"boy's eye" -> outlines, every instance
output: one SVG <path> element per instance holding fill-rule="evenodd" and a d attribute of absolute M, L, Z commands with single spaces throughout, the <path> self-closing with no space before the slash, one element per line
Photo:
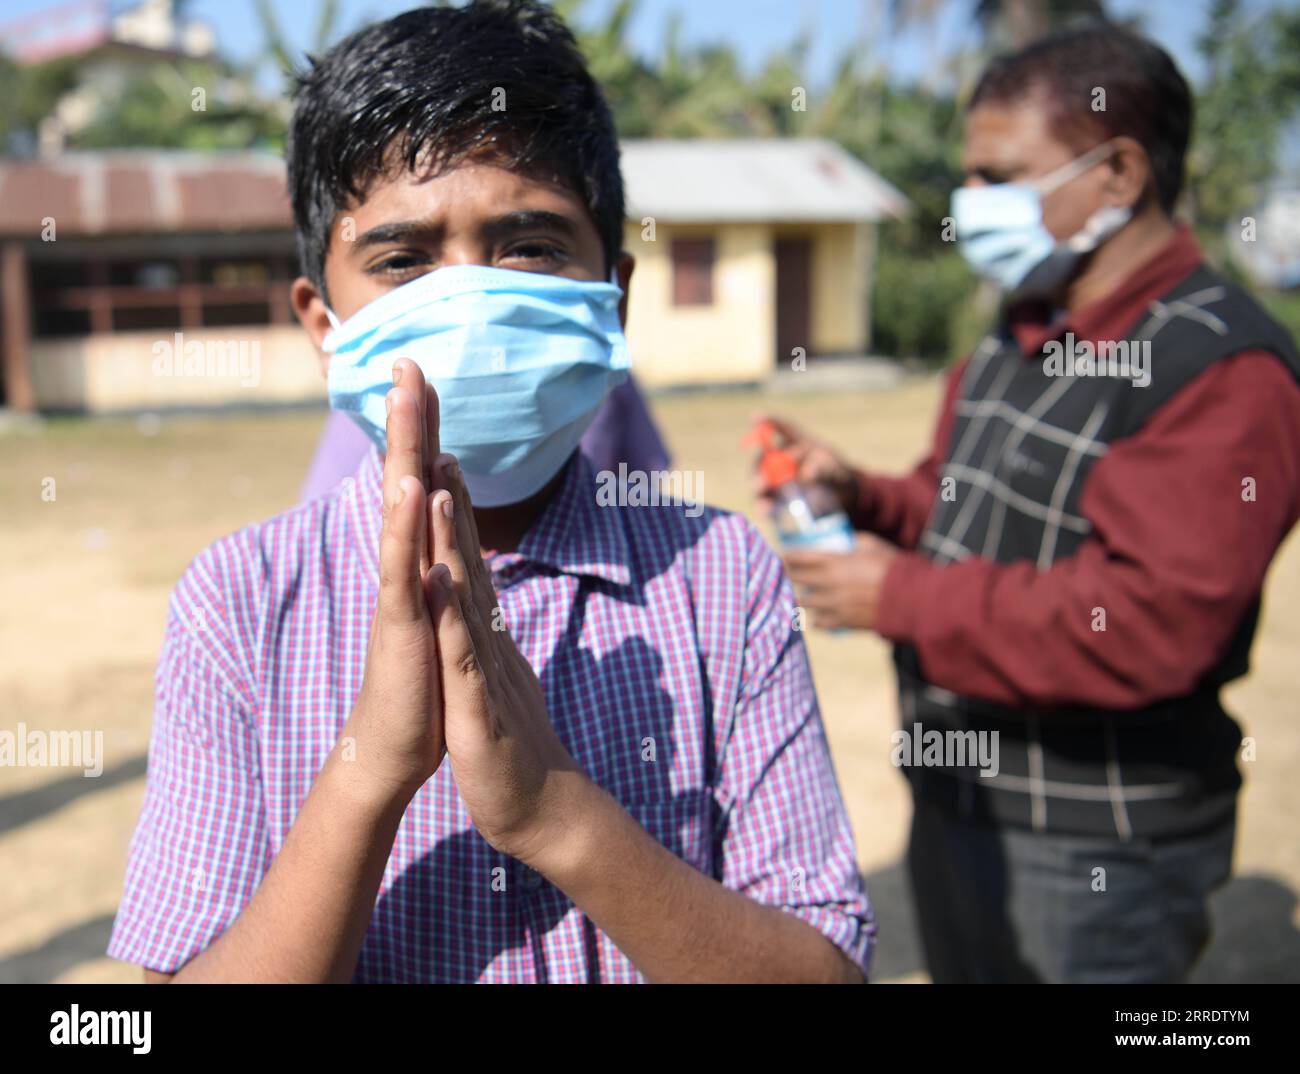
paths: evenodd
<path fill-rule="evenodd" d="M 401 253 L 385 257 L 367 270 L 369 274 L 398 277 L 415 275 L 420 274 L 421 270 L 427 271 L 428 260 L 426 256 L 409 253 Z"/>
<path fill-rule="evenodd" d="M 504 260 L 548 261 L 561 259 L 563 255 L 561 248 L 552 243 L 540 240 L 531 240 L 518 243 L 507 250 L 504 255 Z"/>

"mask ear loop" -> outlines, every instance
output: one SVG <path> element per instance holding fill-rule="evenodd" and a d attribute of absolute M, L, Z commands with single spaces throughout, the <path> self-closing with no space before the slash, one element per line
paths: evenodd
<path fill-rule="evenodd" d="M 1125 225 L 1132 218 L 1132 208 L 1112 206 L 1102 208 L 1096 211 L 1076 234 L 1066 241 L 1066 245 L 1074 252 L 1080 254 L 1089 253 Z"/>
<path fill-rule="evenodd" d="M 1054 171 L 1029 184 L 1033 186 L 1041 196 L 1046 196 L 1065 184 L 1108 158 L 1113 139 L 1108 139 L 1058 168 Z"/>

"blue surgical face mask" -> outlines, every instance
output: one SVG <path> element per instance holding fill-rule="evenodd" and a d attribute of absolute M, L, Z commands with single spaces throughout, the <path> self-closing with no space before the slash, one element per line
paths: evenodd
<path fill-rule="evenodd" d="M 1112 151 L 1107 141 L 1034 182 L 993 184 L 976 187 L 961 187 L 953 192 L 951 205 L 959 251 L 976 272 L 998 284 L 1006 292 L 1022 296 L 1051 294 L 1072 275 L 1081 257 L 1094 250 L 1126 224 L 1133 214 L 1130 208 L 1107 207 L 1096 211 L 1079 231 L 1067 239 L 1058 241 L 1042 222 L 1042 198 L 1105 159 Z"/>
<path fill-rule="evenodd" d="M 350 415 L 381 449 L 386 452 L 386 393 L 392 388 L 392 364 L 402 356 L 417 362 L 439 395 L 440 449 L 456 455 L 473 503 L 487 507 L 519 502 L 541 490 L 571 456 L 609 391 L 627 378 L 630 360 L 617 313 L 622 290 L 615 284 L 473 265 L 445 267 L 422 276 L 369 303 L 342 324 L 328 311 L 333 328 L 321 345 L 330 355 L 327 380 L 331 406 Z"/>

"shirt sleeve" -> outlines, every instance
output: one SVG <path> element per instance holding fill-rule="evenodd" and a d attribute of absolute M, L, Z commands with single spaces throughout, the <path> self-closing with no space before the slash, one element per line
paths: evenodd
<path fill-rule="evenodd" d="M 220 606 L 207 574 L 197 560 L 173 592 L 155 682 L 155 705 L 143 807 L 129 849 L 124 890 L 107 951 L 108 956 L 160 972 L 173 973 L 210 945 L 235 920 L 258 886 L 269 863 L 257 737 L 251 714 L 253 699 L 238 676 Z"/>
<path fill-rule="evenodd" d="M 791 586 L 775 554 L 752 526 L 746 526 L 750 560 L 746 638 L 740 690 L 728 740 L 721 752 L 716 791 L 722 816 L 719 855 L 723 884 L 759 902 L 781 908 L 818 929 L 867 975 L 876 931 L 873 913 L 857 866 L 855 844 L 826 741 Z"/>
<path fill-rule="evenodd" d="M 1270 559 L 1300 513 L 1300 387 L 1278 358 L 1263 352 L 1248 352 L 1214 364 L 1163 406 L 1136 434 L 1112 445 L 1090 472 L 1079 507 L 1094 529 L 1076 552 L 1040 572 L 1031 561 L 1003 565 L 977 557 L 940 566 L 914 553 L 899 554 L 884 581 L 877 630 L 892 640 L 914 644 L 927 677 L 941 688 L 1002 703 L 1132 708 L 1189 693 L 1223 655 L 1246 612 L 1260 592 Z"/>

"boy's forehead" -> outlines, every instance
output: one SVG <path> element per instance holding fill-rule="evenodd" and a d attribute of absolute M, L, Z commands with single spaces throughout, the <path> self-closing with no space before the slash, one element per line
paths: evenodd
<path fill-rule="evenodd" d="M 541 169 L 522 171 L 484 160 L 468 160 L 431 174 L 402 169 L 373 181 L 361 199 L 352 199 L 337 212 L 333 228 L 337 233 L 351 220 L 356 235 L 381 224 L 418 220 L 435 226 L 464 227 L 522 209 L 543 210 L 573 218 L 575 224 L 590 230 L 597 238 L 595 225 L 581 197 L 555 176 Z"/>

